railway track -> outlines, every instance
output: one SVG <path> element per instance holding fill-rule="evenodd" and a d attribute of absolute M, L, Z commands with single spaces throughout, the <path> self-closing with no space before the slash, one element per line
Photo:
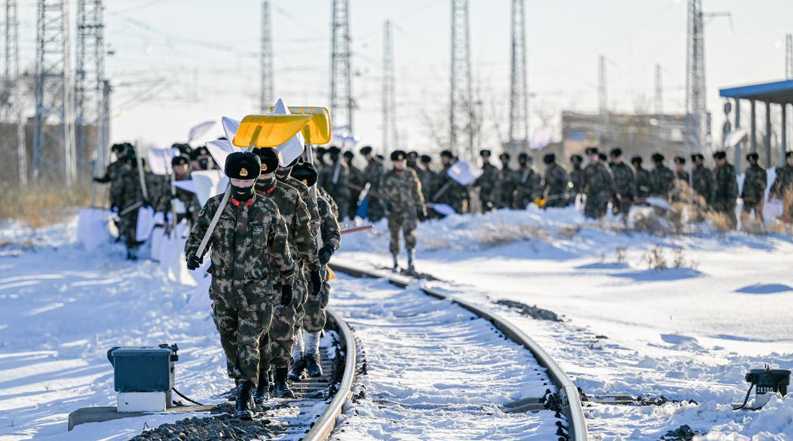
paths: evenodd
<path fill-rule="evenodd" d="M 522 331 L 503 318 L 483 307 L 461 299 L 453 298 L 435 289 L 419 286 L 420 291 L 435 299 L 457 305 L 477 317 L 485 320 L 506 338 L 529 351 L 535 360 L 537 365 L 543 368 L 548 378 L 555 388 L 549 396 L 541 397 L 529 397 L 504 404 L 501 409 L 506 413 L 515 413 L 531 411 L 540 411 L 549 408 L 557 411 L 558 421 L 556 434 L 559 440 L 576 441 L 584 441 L 588 439 L 587 429 L 578 389 L 554 360 L 538 344 Z M 391 284 L 401 288 L 415 287 L 416 279 L 383 271 L 363 268 L 335 260 L 331 265 L 335 271 L 359 278 L 375 278 L 388 280 Z M 422 317 L 422 323 L 428 324 L 427 317 Z"/>

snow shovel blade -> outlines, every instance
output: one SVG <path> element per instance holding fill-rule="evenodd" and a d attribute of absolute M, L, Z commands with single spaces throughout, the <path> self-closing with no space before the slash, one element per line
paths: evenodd
<path fill-rule="evenodd" d="M 260 148 L 275 147 L 285 143 L 303 129 L 311 119 L 311 115 L 248 115 L 243 119 L 237 132 L 232 142 L 233 145 L 239 148 Z"/>

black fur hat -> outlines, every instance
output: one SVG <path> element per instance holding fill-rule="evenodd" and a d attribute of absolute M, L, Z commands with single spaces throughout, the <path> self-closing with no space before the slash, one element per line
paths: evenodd
<path fill-rule="evenodd" d="M 611 149 L 610 154 L 611 157 L 614 158 L 621 157 L 623 153 L 622 149 L 618 147 Z"/>
<path fill-rule="evenodd" d="M 660 163 L 664 161 L 665 159 L 664 155 L 661 155 L 663 154 L 655 152 L 651 157 L 652 161 L 656 163 Z"/>
<path fill-rule="evenodd" d="M 367 145 L 368 146 L 363 146 L 359 151 L 360 154 L 365 156 L 371 153 L 373 149 L 372 148 L 371 146 Z"/>
<path fill-rule="evenodd" d="M 713 158 L 718 160 L 725 159 L 726 159 L 726 152 L 719 150 L 720 151 L 716 151 L 713 155 Z"/>
<path fill-rule="evenodd" d="M 405 160 L 407 157 L 407 153 L 401 150 L 396 150 L 391 153 L 390 157 L 391 161 L 398 161 Z"/>
<path fill-rule="evenodd" d="M 548 153 L 543 156 L 543 162 L 546 164 L 550 164 L 555 162 L 556 161 L 556 157 L 554 153 Z"/>
<path fill-rule="evenodd" d="M 583 158 L 581 155 L 577 154 L 574 154 L 570 156 L 570 162 L 573 163 L 579 163 L 579 164 L 583 162 Z"/>
<path fill-rule="evenodd" d="M 300 181 L 305 183 L 307 186 L 311 187 L 317 182 L 318 176 L 316 169 L 310 164 L 306 162 L 300 162 L 292 168 L 291 175 L 294 178 Z"/>
<path fill-rule="evenodd" d="M 641 164 L 643 163 L 643 159 L 642 157 L 637 155 L 638 156 L 633 156 L 630 161 L 633 164 Z"/>
<path fill-rule="evenodd" d="M 276 149 L 272 148 L 257 148 L 252 151 L 260 158 L 262 173 L 267 174 L 274 173 L 278 169 L 279 165 L 279 157 Z"/>
<path fill-rule="evenodd" d="M 422 154 L 420 157 L 420 162 L 426 164 L 428 164 L 432 162 L 432 158 L 431 156 L 426 154 Z"/>
<path fill-rule="evenodd" d="M 752 152 L 746 155 L 747 162 L 748 161 L 758 161 L 759 159 L 759 154 L 756 152 Z"/>
<path fill-rule="evenodd" d="M 685 165 L 686 164 L 686 160 L 684 157 L 680 156 L 676 156 L 674 159 L 674 163 L 677 164 Z"/>
<path fill-rule="evenodd" d="M 226 159 L 224 173 L 231 179 L 236 179 L 249 180 L 259 178 L 261 167 L 261 162 L 258 156 L 250 152 L 244 151 L 237 151 L 228 155 Z"/>

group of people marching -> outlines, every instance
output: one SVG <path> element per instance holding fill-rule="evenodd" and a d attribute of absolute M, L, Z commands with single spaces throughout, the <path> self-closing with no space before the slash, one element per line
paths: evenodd
<path fill-rule="evenodd" d="M 364 216 L 374 222 L 387 217 L 394 268 L 399 269 L 400 235 L 404 240 L 409 271 L 413 272 L 417 222 L 442 214 L 427 207 L 447 206 L 457 213 L 471 212 L 471 188 L 477 189 L 482 212 L 500 208 L 524 209 L 533 203 L 543 207 L 565 207 L 583 198 L 585 216 L 596 219 L 605 216 L 611 203 L 612 211 L 626 216 L 633 204 L 645 204 L 651 196 L 671 200 L 679 182 L 687 184 L 709 209 L 725 214 L 735 226 L 736 199 L 743 198 L 743 210 L 761 216 L 767 177 L 754 152 L 746 156 L 749 163 L 740 193 L 734 167 L 728 162 L 724 151 L 714 153 L 714 169 L 706 168 L 703 154 L 691 155 L 692 167 L 687 169 L 685 157 L 675 157 L 673 170 L 666 166 L 663 154 L 652 154 L 652 169 L 644 169 L 641 156 L 632 157 L 628 166 L 619 147 L 604 153 L 594 146 L 585 150 L 586 162 L 580 154 L 570 156 L 571 171 L 560 166 L 553 152 L 543 155 L 544 173 L 536 172 L 530 155 L 522 153 L 517 156 L 517 168 L 512 167 L 510 154 L 499 154 L 500 168 L 491 163 L 491 150 L 481 150 L 481 175 L 465 186 L 449 172 L 458 160 L 448 149 L 440 153 L 440 167 L 435 169 L 432 156 L 398 150 L 390 152 L 390 165 L 368 145 L 359 150 L 367 165 L 361 170 L 354 165 L 355 153 L 334 147 L 317 149 L 313 164 L 299 158 L 287 165 L 280 164 L 278 152 L 270 147 L 229 153 L 223 170 L 230 183 L 227 192 L 210 198 L 202 208 L 195 194 L 167 182 L 190 179 L 191 170 L 217 168 L 208 152 L 181 144 L 173 145 L 172 175 L 165 178 L 149 172 L 131 144 L 116 144 L 111 148 L 117 159 L 108 166 L 106 174 L 95 181 L 111 184 L 111 209 L 118 214 L 120 235 L 128 245 L 128 257 L 135 259 L 137 208 L 147 205 L 164 214 L 166 225 L 186 221 L 191 229 L 184 248 L 188 269 L 201 268 L 206 253 L 210 252 L 212 314 L 227 358 L 227 372 L 235 382 L 236 415 L 249 419 L 253 406 L 271 397 L 295 397 L 288 382 L 322 375 L 319 347 L 330 291 L 331 272 L 327 265 L 341 242 L 340 220 Z M 770 196 L 780 198 L 793 189 L 793 152 L 787 152 L 785 165 L 777 170 Z"/>
<path fill-rule="evenodd" d="M 724 151 L 713 153 L 713 169 L 705 165 L 705 156 L 699 153 L 691 155 L 689 167 L 686 158 L 679 156 L 673 157 L 673 168 L 667 167 L 665 155 L 656 152 L 651 157 L 652 166 L 645 168 L 642 156 L 633 156 L 626 162 L 621 148 L 612 148 L 607 152 L 591 147 L 584 150 L 584 155 L 574 154 L 569 158 L 570 170 L 557 163 L 556 154 L 543 154 L 544 172 L 540 173 L 535 169 L 531 155 L 524 152 L 517 155 L 517 168 L 513 167 L 511 154 L 504 152 L 498 156 L 500 165 L 493 164 L 491 150 L 480 150 L 481 174 L 473 183 L 463 185 L 450 176 L 449 169 L 459 160 L 448 149 L 439 153 L 440 167 L 435 167 L 431 156 L 414 152 L 395 152 L 416 176 L 420 186 L 417 196 L 408 198 L 411 205 L 410 219 L 400 222 L 388 220 L 392 237 L 397 237 L 397 227 L 416 219 L 424 219 L 439 214 L 425 208 L 424 202 L 433 207 L 440 205 L 451 207 L 456 213 L 472 212 L 472 189 L 478 189 L 478 201 L 482 211 L 505 208 L 522 209 L 533 203 L 543 207 L 564 207 L 575 203 L 576 199 L 583 200 L 585 216 L 598 219 L 606 215 L 610 205 L 613 213 L 627 216 L 632 205 L 644 205 L 652 197 L 674 202 L 683 183 L 697 196 L 699 205 L 708 210 L 723 214 L 733 229 L 737 224 L 735 212 L 739 197 L 743 202 L 743 213 L 755 215 L 761 222 L 767 184 L 767 173 L 759 164 L 758 153 L 749 153 L 742 188 L 738 184 L 735 167 L 730 164 Z M 333 147 L 318 151 L 321 185 L 344 207 L 341 216 L 352 218 L 362 214 L 359 205 L 366 205 L 368 219 L 376 221 L 390 213 L 405 217 L 406 196 L 413 195 L 414 188 L 400 188 L 403 183 L 389 182 L 384 157 L 375 154 L 369 145 L 359 151 L 367 163 L 361 170 L 353 164 L 354 153 Z M 787 152 L 785 165 L 776 169 L 776 178 L 770 189 L 769 197 L 784 200 L 785 191 L 793 191 L 793 152 Z M 416 242 L 409 227 L 404 233 L 409 259 L 412 263 L 412 248 Z M 399 249 L 398 240 L 392 240 L 391 251 L 395 255 Z M 788 201 L 785 215 L 788 220 L 793 214 Z M 401 168 L 396 161 L 393 170 Z"/>

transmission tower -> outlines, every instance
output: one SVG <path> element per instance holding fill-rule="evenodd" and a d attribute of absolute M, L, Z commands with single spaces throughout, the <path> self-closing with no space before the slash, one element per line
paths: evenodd
<path fill-rule="evenodd" d="M 270 9 L 270 4 L 269 0 L 263 0 L 262 5 L 261 30 L 260 76 L 260 108 L 263 113 L 268 108 L 273 105 L 274 97 L 274 71 L 273 60 L 272 31 Z"/>
<path fill-rule="evenodd" d="M 474 106 L 472 88 L 472 75 L 470 53 L 470 33 L 468 0 L 451 0 L 451 53 L 450 86 L 450 149 L 457 154 L 463 153 L 471 158 L 474 158 Z"/>
<path fill-rule="evenodd" d="M 70 187 L 76 178 L 74 118 L 74 102 L 70 44 L 68 0 L 37 0 L 37 30 L 35 76 L 35 119 L 32 170 L 34 179 L 40 179 L 44 160 L 56 162 L 58 158 L 53 149 L 59 145 L 63 151 L 62 163 L 65 183 Z M 49 131 L 46 126 L 50 123 L 54 124 Z"/>
<path fill-rule="evenodd" d="M 706 133 L 705 123 L 707 110 L 706 105 L 706 87 L 704 41 L 704 21 L 701 0 L 688 0 L 687 47 L 686 103 L 688 134 L 688 146 L 691 151 L 701 151 L 704 144 L 704 137 Z"/>
<path fill-rule="evenodd" d="M 793 79 L 793 34 L 788 33 L 786 36 L 786 64 L 785 62 L 786 70 L 785 68 L 786 74 L 785 79 Z"/>
<path fill-rule="evenodd" d="M 101 172 L 107 163 L 108 155 L 106 118 L 103 114 L 104 110 L 105 56 L 104 39 L 103 0 L 77 0 L 77 64 L 75 72 L 75 100 L 76 160 L 79 171 L 86 169 L 89 152 L 95 153 L 94 174 Z M 91 133 L 92 126 L 97 133 L 92 137 Z"/>
<path fill-rule="evenodd" d="M 396 104 L 395 81 L 394 48 L 393 41 L 392 24 L 390 20 L 386 20 L 384 24 L 383 47 L 383 73 L 382 96 L 383 137 L 382 144 L 383 154 L 388 149 L 393 149 L 397 147 L 399 143 L 398 131 L 396 124 Z"/>
<path fill-rule="evenodd" d="M 662 69 L 661 65 L 657 63 L 655 66 L 655 87 L 654 108 L 654 112 L 658 115 L 663 114 L 663 94 L 662 73 Z"/>
<path fill-rule="evenodd" d="M 528 102 L 529 98 L 527 76 L 526 32 L 525 23 L 525 0 L 513 0 L 511 12 L 511 63 L 510 86 L 510 113 L 508 150 L 514 155 L 528 148 L 529 128 Z"/>
<path fill-rule="evenodd" d="M 4 59 L 2 101 L 2 121 L 12 122 L 16 125 L 15 140 L 17 157 L 18 179 L 20 185 L 26 185 L 28 177 L 27 154 L 25 140 L 24 104 L 22 92 L 24 86 L 20 76 L 19 63 L 19 32 L 18 9 L 17 0 L 5 0 L 4 30 Z"/>
<path fill-rule="evenodd" d="M 354 102 L 352 96 L 351 43 L 349 11 L 349 0 L 333 0 L 332 7 L 331 31 L 332 37 L 331 64 L 331 110 L 334 129 L 342 134 L 353 135 L 353 120 Z"/>
<path fill-rule="evenodd" d="M 598 75 L 598 107 L 600 116 L 605 116 L 608 112 L 608 96 L 606 70 L 607 69 L 605 56 L 601 55 L 599 56 Z"/>

